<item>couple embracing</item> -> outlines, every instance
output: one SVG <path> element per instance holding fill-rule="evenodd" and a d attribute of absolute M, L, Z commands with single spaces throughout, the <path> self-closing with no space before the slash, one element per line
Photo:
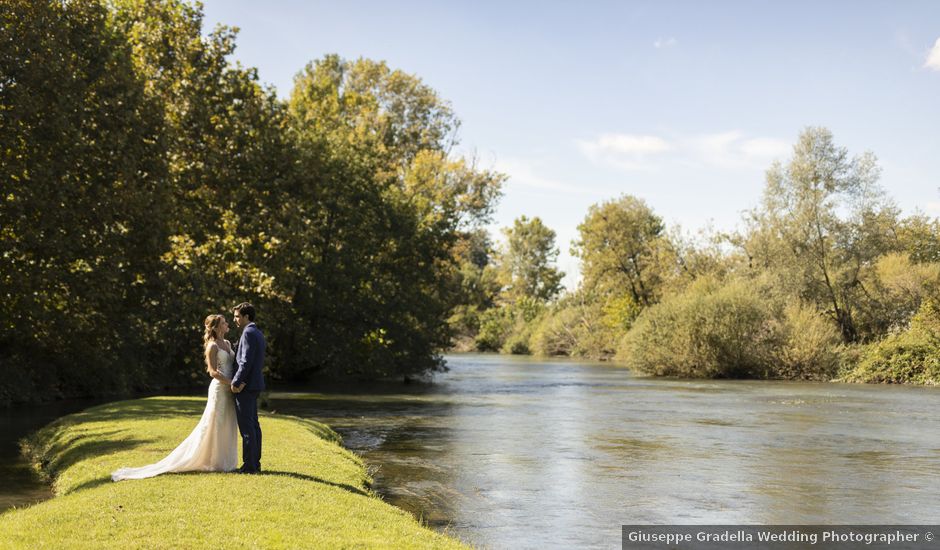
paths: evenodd
<path fill-rule="evenodd" d="M 224 337 L 230 328 L 223 314 L 206 317 L 204 340 L 207 372 L 213 379 L 209 387 L 207 404 L 199 423 L 186 439 L 164 459 L 154 464 L 136 468 L 122 468 L 112 473 L 112 480 L 143 479 L 170 472 L 203 471 L 235 472 L 249 474 L 260 473 L 262 438 L 257 406 L 258 396 L 265 387 L 262 371 L 266 345 L 263 334 L 255 324 L 255 309 L 250 303 L 241 303 L 233 309 L 234 319 L 242 331 L 238 344 L 234 346 Z M 236 469 L 238 457 L 236 429 L 241 434 L 243 465 Z"/>

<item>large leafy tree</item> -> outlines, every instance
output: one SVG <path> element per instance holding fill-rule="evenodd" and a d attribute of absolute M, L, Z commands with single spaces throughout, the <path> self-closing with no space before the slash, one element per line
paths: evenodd
<path fill-rule="evenodd" d="M 16 376 L 3 376 L 16 383 L 0 386 L 0 402 L 38 393 L 50 397 L 63 393 L 122 390 L 147 376 L 147 364 L 135 361 L 139 337 L 146 325 L 146 304 L 152 291 L 147 276 L 154 271 L 166 231 L 166 194 L 162 179 L 166 172 L 161 149 L 159 108 L 146 94 L 146 85 L 134 71 L 131 47 L 108 23 L 109 11 L 94 1 L 57 2 L 41 0 L 0 2 L 0 180 L 2 184 L 0 212 L 0 291 L 5 303 L 0 342 L 3 369 L 18 369 Z"/>
<path fill-rule="evenodd" d="M 187 377 L 200 376 L 199 337 L 201 322 L 208 313 L 225 312 L 243 299 L 257 303 L 271 325 L 278 321 L 279 303 L 275 276 L 279 268 L 274 253 L 283 234 L 290 232 L 285 226 L 294 156 L 284 131 L 287 114 L 272 90 L 263 90 L 254 71 L 231 65 L 226 59 L 234 50 L 235 31 L 223 26 L 203 37 L 201 8 L 180 1 L 117 0 L 112 15 L 112 26 L 130 43 L 135 71 L 145 84 L 145 95 L 159 108 L 161 146 L 166 164 L 166 221 L 169 232 L 157 269 L 147 275 L 153 292 L 150 300 L 151 358 L 165 383 L 180 383 Z M 275 366 L 279 361 L 277 346 L 271 346 Z"/>
<path fill-rule="evenodd" d="M 513 226 L 502 230 L 507 240 L 499 261 L 500 271 L 506 297 L 511 303 L 526 298 L 542 303 L 548 302 L 556 297 L 562 289 L 561 280 L 565 274 L 552 265 L 557 261 L 559 251 L 555 244 L 555 232 L 543 224 L 539 217 L 530 219 L 522 215 L 514 221 Z"/>
<path fill-rule="evenodd" d="M 639 307 L 647 307 L 659 300 L 662 283 L 668 274 L 666 257 L 671 255 L 671 249 L 665 235 L 665 224 L 642 199 L 625 195 L 620 198 L 591 206 L 585 219 L 578 227 L 580 238 L 573 244 L 572 253 L 582 259 L 583 286 L 593 291 L 627 295 Z"/>
<path fill-rule="evenodd" d="M 309 258 L 290 291 L 299 317 L 290 338 L 301 354 L 312 359 L 297 365 L 296 375 L 315 372 L 360 374 L 367 371 L 387 374 L 416 372 L 439 364 L 435 353 L 449 344 L 451 334 L 446 320 L 461 298 L 456 255 L 452 253 L 462 234 L 487 220 L 499 194 L 502 175 L 476 169 L 471 162 L 449 156 L 458 122 L 447 103 L 416 77 L 388 68 L 384 63 L 361 59 L 349 62 L 333 54 L 310 64 L 297 76 L 290 100 L 290 127 L 303 160 L 311 169 L 299 175 L 299 191 L 295 204 L 301 218 L 310 220 L 293 239 Z"/>
<path fill-rule="evenodd" d="M 846 149 L 835 144 L 831 132 L 823 128 L 807 128 L 800 136 L 788 163 L 774 163 L 767 173 L 767 181 L 761 206 L 751 212 L 749 236 L 744 246 L 754 268 L 774 274 L 776 290 L 814 304 L 829 315 L 838 325 L 845 340 L 851 342 L 863 336 L 857 321 L 869 290 L 865 284 L 866 275 L 880 255 L 896 250 L 898 243 L 895 234 L 897 211 L 878 186 L 879 171 L 873 154 L 850 157 Z"/>

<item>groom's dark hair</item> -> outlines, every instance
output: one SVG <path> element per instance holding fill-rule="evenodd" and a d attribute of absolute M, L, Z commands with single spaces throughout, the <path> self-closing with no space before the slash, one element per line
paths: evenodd
<path fill-rule="evenodd" d="M 249 319 L 252 323 L 255 319 L 255 309 L 250 303 L 244 302 L 235 306 L 234 311 L 238 312 Z"/>

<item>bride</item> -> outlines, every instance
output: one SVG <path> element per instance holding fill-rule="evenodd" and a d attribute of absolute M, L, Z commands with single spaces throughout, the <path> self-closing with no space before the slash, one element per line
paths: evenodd
<path fill-rule="evenodd" d="M 157 463 L 136 468 L 122 468 L 112 473 L 112 481 L 147 478 L 169 472 L 202 471 L 233 471 L 237 465 L 237 427 L 234 400 L 230 387 L 234 369 L 234 353 L 230 342 L 223 338 L 230 328 L 223 315 L 210 315 L 205 320 L 205 355 L 207 371 L 213 379 L 209 387 L 207 405 L 199 422 L 188 437 L 166 457 Z"/>

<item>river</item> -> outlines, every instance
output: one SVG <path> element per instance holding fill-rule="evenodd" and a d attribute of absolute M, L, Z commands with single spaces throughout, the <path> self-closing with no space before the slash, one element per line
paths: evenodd
<path fill-rule="evenodd" d="M 343 435 L 346 446 L 363 456 L 375 480 L 374 489 L 387 501 L 414 513 L 432 526 L 471 543 L 495 548 L 542 547 L 620 547 L 620 524 L 668 523 L 769 524 L 934 523 L 940 510 L 940 388 L 755 381 L 696 381 L 639 377 L 612 364 L 491 355 L 449 355 L 450 371 L 436 376 L 434 383 L 334 388 L 300 392 L 274 391 L 270 403 L 275 412 L 308 417 L 327 423 Z"/>
<path fill-rule="evenodd" d="M 390 502 L 471 543 L 493 547 L 618 546 L 621 524 L 668 523 L 842 524 L 857 523 L 932 523 L 940 512 L 940 388 L 755 381 L 693 381 L 639 377 L 611 364 L 490 355 L 449 356 L 450 372 L 439 376 L 434 384 L 385 392 L 274 394 L 274 409 L 327 422 L 344 436 L 345 443 L 375 468 L 375 489 Z"/>

